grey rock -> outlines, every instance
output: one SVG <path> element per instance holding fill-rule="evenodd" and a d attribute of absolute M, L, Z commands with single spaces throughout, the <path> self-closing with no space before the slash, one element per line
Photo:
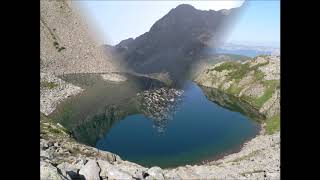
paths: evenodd
<path fill-rule="evenodd" d="M 40 179 L 43 180 L 64 180 L 68 178 L 63 177 L 58 171 L 58 169 L 49 163 L 47 162 L 41 161 L 40 164 Z"/>
<path fill-rule="evenodd" d="M 77 165 L 73 165 L 66 162 L 64 162 L 60 164 L 57 167 L 61 172 L 63 176 L 67 177 L 71 177 L 69 178 L 74 179 L 79 178 L 79 174 L 78 173 L 79 169 L 75 166 Z"/>
<path fill-rule="evenodd" d="M 147 173 L 150 175 L 146 177 L 147 180 L 151 180 L 155 179 L 159 180 L 163 180 L 164 178 L 162 170 L 160 167 L 153 167 L 149 169 L 148 168 Z"/>
<path fill-rule="evenodd" d="M 101 168 L 100 176 L 104 179 L 109 179 L 107 180 L 114 179 L 124 179 L 122 180 L 129 179 L 133 179 L 132 176 L 127 173 L 123 171 L 118 168 L 114 167 L 113 165 L 106 161 L 98 161 L 99 165 Z"/>
<path fill-rule="evenodd" d="M 53 156 L 50 154 L 46 151 L 40 151 L 40 157 L 50 158 Z"/>
<path fill-rule="evenodd" d="M 85 179 L 86 180 L 100 180 L 100 176 L 99 175 L 100 171 L 100 167 L 98 166 L 97 162 L 93 160 L 89 160 L 85 165 L 85 166 L 80 169 L 79 174 L 83 176 Z"/>

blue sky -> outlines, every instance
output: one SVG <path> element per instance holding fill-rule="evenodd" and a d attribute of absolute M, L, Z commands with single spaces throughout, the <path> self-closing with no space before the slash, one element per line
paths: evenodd
<path fill-rule="evenodd" d="M 148 31 L 155 22 L 169 12 L 173 8 L 180 4 L 192 4 L 195 8 L 205 10 L 213 9 L 214 10 L 227 9 L 240 6 L 243 2 L 242 0 L 234 1 L 167 1 L 92 1 L 77 1 L 77 2 L 85 12 L 85 16 L 92 22 L 95 22 L 96 27 L 99 29 L 103 38 L 103 43 L 114 45 L 118 43 L 122 40 L 130 37 L 134 38 Z M 280 1 L 248 1 L 248 3 L 242 14 L 234 25 L 229 35 L 226 39 L 229 42 L 245 42 L 249 44 L 270 44 L 279 46 L 280 38 Z"/>
<path fill-rule="evenodd" d="M 245 7 L 242 14 L 236 22 L 228 38 L 231 41 L 247 42 L 249 44 L 253 44 L 270 45 L 280 47 L 280 1 L 274 0 L 272 1 L 249 1 Z"/>

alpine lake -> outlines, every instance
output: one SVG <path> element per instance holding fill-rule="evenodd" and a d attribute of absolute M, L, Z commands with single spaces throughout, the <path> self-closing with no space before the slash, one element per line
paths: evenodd
<path fill-rule="evenodd" d="M 182 165 L 200 164 L 206 161 L 216 159 L 225 155 L 239 150 L 244 143 L 257 135 L 260 130 L 260 121 L 263 117 L 246 103 L 234 97 L 212 88 L 201 87 L 190 81 L 179 87 L 175 87 L 176 91 L 169 91 L 170 87 L 158 80 L 126 74 L 127 80 L 123 82 L 110 82 L 103 80 L 100 74 L 70 74 L 59 77 L 64 80 L 84 89 L 81 93 L 66 100 L 59 104 L 57 109 L 49 116 L 54 120 L 70 130 L 78 142 L 117 154 L 123 159 L 148 167 L 157 166 L 164 168 L 176 167 Z M 152 98 L 155 93 L 157 98 Z"/>

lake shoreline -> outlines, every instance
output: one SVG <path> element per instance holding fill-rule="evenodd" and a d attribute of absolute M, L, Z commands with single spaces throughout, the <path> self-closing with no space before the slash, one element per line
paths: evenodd
<path fill-rule="evenodd" d="M 208 158 L 199 163 L 195 163 L 194 165 L 205 165 L 211 162 L 218 161 L 223 159 L 229 155 L 234 154 L 241 152 L 241 151 L 245 146 L 248 143 L 259 136 L 262 135 L 265 130 L 264 131 L 263 126 L 262 124 L 258 124 L 259 133 L 252 137 L 248 139 L 247 139 L 242 143 L 238 146 L 231 149 L 218 155 L 211 158 Z"/>
<path fill-rule="evenodd" d="M 85 169 L 88 167 L 85 166 L 88 161 L 95 161 L 103 171 L 120 172 L 127 177 L 142 177 L 144 173 L 148 172 L 156 168 L 160 171 L 158 173 L 166 179 L 183 179 L 187 178 L 202 179 L 210 178 L 227 179 L 242 178 L 246 177 L 262 179 L 267 176 L 270 179 L 279 179 L 280 163 L 280 133 L 278 133 L 271 135 L 262 134 L 258 135 L 244 144 L 239 152 L 227 155 L 222 158 L 215 161 L 211 161 L 201 165 L 186 165 L 173 168 L 167 168 L 163 169 L 155 167 L 148 168 L 129 161 L 123 160 L 115 154 L 88 146 L 79 143 L 69 136 L 58 137 L 56 133 L 52 133 L 49 129 L 48 136 L 41 136 L 40 140 L 41 144 L 40 148 L 41 152 L 40 161 L 47 166 L 51 166 L 54 165 L 58 171 L 64 173 L 72 171 L 77 172 L 81 169 Z M 49 128 L 59 128 L 58 125 L 51 124 Z M 114 179 L 121 179 L 122 176 L 118 174 Z M 51 149 L 56 149 L 60 151 L 51 151 Z M 81 151 L 74 151 L 77 149 Z"/>
<path fill-rule="evenodd" d="M 41 146 L 41 167 L 46 168 L 50 167 L 53 171 L 50 173 L 64 173 L 72 171 L 77 174 L 81 169 L 86 169 L 88 162 L 92 162 L 97 163 L 102 170 L 100 176 L 105 176 L 105 171 L 116 172 L 121 172 L 116 179 L 127 177 L 135 178 L 144 176 L 143 174 L 148 173 L 150 177 L 155 168 L 158 174 L 166 179 L 178 179 L 193 178 L 197 179 L 210 178 L 226 179 L 227 178 L 243 178 L 245 177 L 263 179 L 261 178 L 267 177 L 271 179 L 279 178 L 280 173 L 280 132 L 272 135 L 263 134 L 264 130 L 262 125 L 261 126 L 260 133 L 246 141 L 239 147 L 210 160 L 204 164 L 200 164 L 179 166 L 175 168 L 171 168 L 159 169 L 155 167 L 147 168 L 139 165 L 135 163 L 123 160 L 118 155 L 81 144 L 70 137 L 56 138 L 56 134 L 50 131 L 48 132 L 49 136 L 45 138 L 40 138 L 41 141 L 45 148 Z M 57 152 L 51 152 L 51 146 L 55 149 L 61 149 Z M 81 151 L 74 151 L 75 147 L 80 147 Z M 59 155 L 59 153 L 69 153 L 69 155 Z M 69 157 L 71 153 L 74 158 Z M 89 156 L 98 153 L 99 155 Z M 69 147 L 64 147 L 67 143 Z M 86 159 L 83 161 L 80 159 Z"/>

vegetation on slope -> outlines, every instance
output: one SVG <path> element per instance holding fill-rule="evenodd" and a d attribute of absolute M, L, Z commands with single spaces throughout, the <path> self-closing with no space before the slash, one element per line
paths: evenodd
<path fill-rule="evenodd" d="M 40 87 L 43 88 L 52 89 L 58 86 L 59 85 L 53 82 L 45 81 L 41 81 L 40 83 Z"/>
<path fill-rule="evenodd" d="M 229 61 L 223 62 L 210 66 L 194 80 L 199 84 L 205 86 L 216 88 L 226 93 L 244 100 L 267 117 L 266 121 L 266 129 L 267 133 L 274 133 L 280 129 L 280 116 L 279 98 L 276 93 L 280 88 L 279 72 L 278 65 L 280 67 L 279 60 L 269 56 L 260 56 L 244 61 Z"/>
<path fill-rule="evenodd" d="M 265 127 L 267 134 L 272 134 L 280 130 L 280 116 L 279 114 L 273 117 L 268 119 L 268 121 L 266 121 L 266 127 Z"/>
<path fill-rule="evenodd" d="M 51 135 L 58 136 L 65 136 L 70 137 L 72 133 L 68 130 L 62 126 L 58 124 L 56 124 L 49 118 L 42 113 L 40 113 L 40 136 L 46 138 L 48 136 L 53 136 Z"/>

